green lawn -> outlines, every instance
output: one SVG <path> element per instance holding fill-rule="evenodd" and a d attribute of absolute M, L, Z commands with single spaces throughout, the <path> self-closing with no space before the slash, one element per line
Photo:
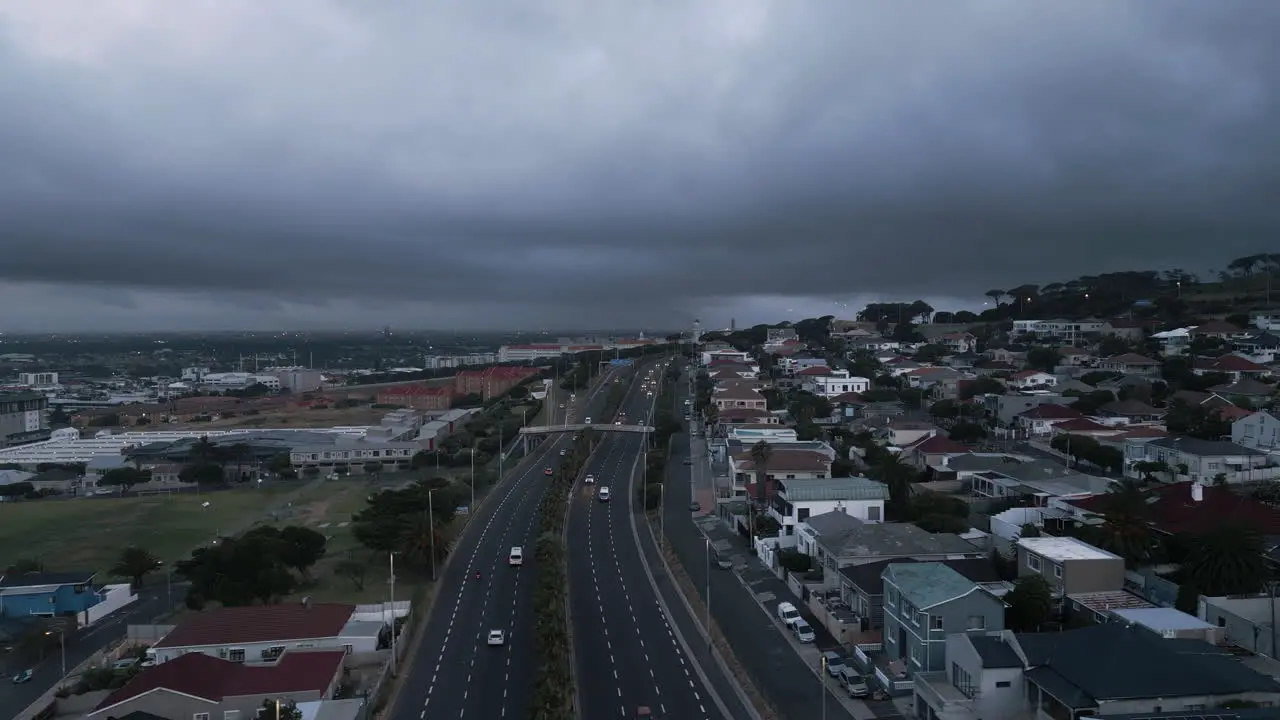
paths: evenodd
<path fill-rule="evenodd" d="M 197 495 L 192 493 L 135 497 L 29 501 L 0 504 L 0 567 L 22 558 L 40 558 L 49 571 L 94 570 L 105 574 L 123 548 L 132 545 L 142 546 L 166 562 L 186 558 L 192 550 L 220 533 L 237 533 L 267 516 L 291 493 L 296 492 L 301 485 L 281 485 L 274 488 L 231 490 Z M 282 508 L 282 515 L 290 514 L 291 508 Z"/>

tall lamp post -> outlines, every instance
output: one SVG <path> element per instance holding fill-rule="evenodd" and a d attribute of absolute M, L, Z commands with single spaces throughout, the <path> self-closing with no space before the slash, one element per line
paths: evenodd
<path fill-rule="evenodd" d="M 430 541 L 431 567 L 431 575 L 433 583 L 437 580 L 436 571 L 436 551 L 434 535 L 433 489 L 428 491 L 428 516 Z"/>
<path fill-rule="evenodd" d="M 65 633 L 65 629 L 60 629 L 50 630 L 43 633 L 47 636 L 51 636 L 56 633 L 59 639 L 60 647 L 60 653 L 61 675 L 64 681 L 67 673 L 66 664 L 66 656 Z"/>
<path fill-rule="evenodd" d="M 705 538 L 706 558 L 706 572 L 705 595 L 706 603 L 705 622 L 708 652 L 710 652 L 712 645 L 711 606 L 710 582 L 711 574 L 711 549 L 709 537 Z"/>
<path fill-rule="evenodd" d="M 820 657 L 820 664 L 819 685 L 821 708 L 821 716 L 822 720 L 826 720 L 826 698 L 827 694 L 825 686 L 825 681 L 827 674 L 827 660 L 825 655 Z"/>
<path fill-rule="evenodd" d="M 390 589 L 391 617 L 390 623 L 391 629 L 391 658 L 390 662 L 391 674 L 394 678 L 397 672 L 396 631 L 395 581 L 396 581 L 394 558 L 397 552 L 389 551 L 390 573 L 389 581 Z"/>

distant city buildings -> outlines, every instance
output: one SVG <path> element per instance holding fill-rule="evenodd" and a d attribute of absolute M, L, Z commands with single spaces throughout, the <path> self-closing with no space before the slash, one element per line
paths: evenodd
<path fill-rule="evenodd" d="M 6 447 L 44 440 L 50 438 L 50 431 L 48 419 L 48 399 L 42 392 L 19 392 L 15 393 L 0 393 L 0 447 Z"/>
<path fill-rule="evenodd" d="M 638 338 L 619 338 L 587 342 L 589 341 L 562 339 L 554 343 L 505 345 L 500 348 L 498 354 L 498 362 L 532 362 L 557 358 L 563 355 L 597 351 L 626 350 L 656 344 L 657 340 L 640 337 Z"/>

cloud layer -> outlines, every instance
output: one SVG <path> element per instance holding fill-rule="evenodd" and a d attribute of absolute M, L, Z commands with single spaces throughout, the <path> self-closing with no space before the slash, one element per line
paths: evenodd
<path fill-rule="evenodd" d="M 883 297 L 959 298 L 976 306 L 987 288 L 1130 267 L 1220 267 L 1233 257 L 1274 247 L 1280 224 L 1279 52 L 1280 5 L 1232 0 L 1083 0 L 1050 4 L 1003 0 L 914 3 L 736 0 L 675 4 L 566 0 L 528 4 L 480 0 L 362 3 L 345 0 L 44 0 L 0 0 L 0 283 L 0 329 L 359 326 L 486 327 L 673 325 L 710 313 L 714 324 Z"/>

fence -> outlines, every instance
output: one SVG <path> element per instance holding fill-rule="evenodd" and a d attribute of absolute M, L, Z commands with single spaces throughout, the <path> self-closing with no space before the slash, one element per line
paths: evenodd
<path fill-rule="evenodd" d="M 95 623 L 111 613 L 137 600 L 137 596 L 129 584 L 118 584 L 105 586 L 106 595 L 101 602 L 79 613 L 77 619 L 80 627 L 87 627 Z"/>

